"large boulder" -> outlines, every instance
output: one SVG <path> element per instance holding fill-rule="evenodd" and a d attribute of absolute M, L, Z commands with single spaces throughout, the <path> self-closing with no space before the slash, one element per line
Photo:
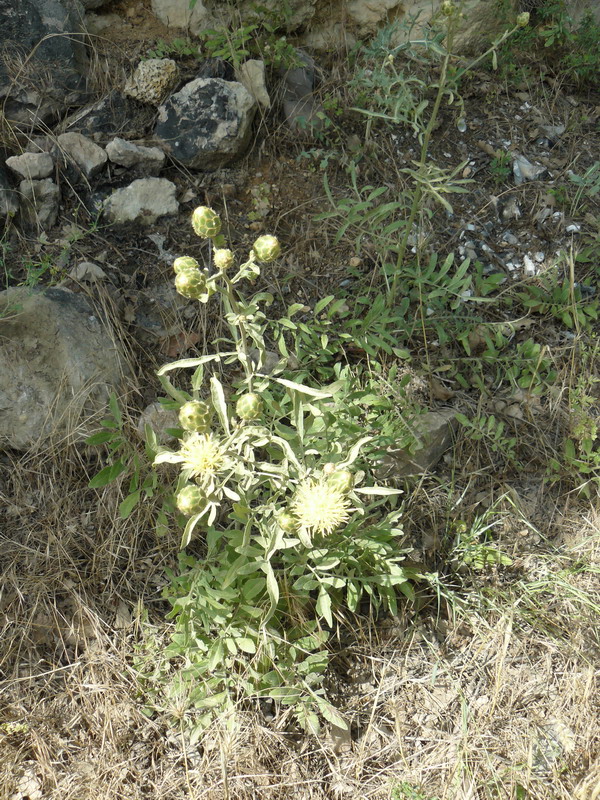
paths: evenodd
<path fill-rule="evenodd" d="M 50 124 L 64 114 L 68 108 L 81 102 L 85 95 L 85 83 L 86 57 L 79 16 L 81 8 L 74 0 L 0 0 L 0 28 L 3 46 L 0 55 L 0 97 L 3 115 L 12 127 L 31 129 Z"/>
<path fill-rule="evenodd" d="M 160 107 L 158 120 L 154 133 L 156 138 L 173 157 L 186 166 L 193 169 L 217 169 L 243 154 L 249 140 L 252 122 L 257 106 L 256 101 L 241 83 L 214 78 L 198 78 L 184 86 L 180 91 L 172 95 L 165 104 Z"/>
<path fill-rule="evenodd" d="M 110 393 L 120 391 L 125 364 L 116 342 L 91 306 L 82 296 L 63 289 L 32 290 L 23 286 L 0 293 L 0 446 L 24 450 L 39 446 L 52 437 L 58 436 L 69 441 L 81 441 L 97 426 L 99 417 L 105 416 Z"/>

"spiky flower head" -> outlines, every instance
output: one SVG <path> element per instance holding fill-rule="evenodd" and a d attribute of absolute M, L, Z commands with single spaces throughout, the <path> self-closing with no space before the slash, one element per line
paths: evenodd
<path fill-rule="evenodd" d="M 330 534 L 349 519 L 350 501 L 340 492 L 324 481 L 306 481 L 300 485 L 291 504 L 291 510 L 298 520 L 299 527 L 309 534 Z"/>
<path fill-rule="evenodd" d="M 186 256 L 175 258 L 173 264 L 173 268 L 176 274 L 190 270 L 200 270 L 200 265 L 194 258 Z"/>
<path fill-rule="evenodd" d="M 202 433 L 208 432 L 212 417 L 212 409 L 206 402 L 192 400 L 183 404 L 179 411 L 179 420 L 181 425 L 184 430 Z"/>
<path fill-rule="evenodd" d="M 444 16 L 451 16 L 455 13 L 457 9 L 456 5 L 449 0 L 444 0 L 441 5 L 441 11 Z"/>
<path fill-rule="evenodd" d="M 221 229 L 221 220 L 218 214 L 211 208 L 204 206 L 199 206 L 192 212 L 192 226 L 196 234 L 202 238 L 213 238 L 218 235 Z"/>
<path fill-rule="evenodd" d="M 248 421 L 256 419 L 261 415 L 263 408 L 263 402 L 259 395 L 255 393 L 247 393 L 238 399 L 236 406 L 236 414 L 243 420 Z"/>
<path fill-rule="evenodd" d="M 191 516 L 202 512 L 206 506 L 207 502 L 207 497 L 205 492 L 197 485 L 190 484 L 186 486 L 177 494 L 176 501 L 177 507 L 181 513 L 187 516 Z"/>
<path fill-rule="evenodd" d="M 213 433 L 200 433 L 192 432 L 183 442 L 180 449 L 180 454 L 182 458 L 182 466 L 188 473 L 190 478 L 197 478 L 201 479 L 212 477 L 225 468 L 225 453 L 221 442 Z"/>
<path fill-rule="evenodd" d="M 530 16 L 530 12 L 521 12 L 517 17 L 516 22 L 518 27 L 525 27 L 529 24 Z"/>
<path fill-rule="evenodd" d="M 218 248 L 213 251 L 213 255 L 215 267 L 220 271 L 226 271 L 232 267 L 234 263 L 234 255 L 230 249 L 222 248 Z"/>
<path fill-rule="evenodd" d="M 341 494 L 345 494 L 351 491 L 354 485 L 354 476 L 348 469 L 339 469 L 330 474 L 327 479 L 327 485 L 333 489 L 340 492 Z"/>
<path fill-rule="evenodd" d="M 180 272 L 176 275 L 175 282 L 175 287 L 178 293 L 189 299 L 199 299 L 206 291 L 206 276 L 201 270 L 192 268 Z"/>
<path fill-rule="evenodd" d="M 253 245 L 253 252 L 259 262 L 268 263 L 277 259 L 281 252 L 281 248 L 277 238 L 271 235 L 263 235 L 256 240 Z"/>

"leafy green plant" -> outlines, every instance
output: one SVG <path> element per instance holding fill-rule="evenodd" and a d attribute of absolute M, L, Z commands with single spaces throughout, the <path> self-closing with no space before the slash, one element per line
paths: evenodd
<path fill-rule="evenodd" d="M 542 315 L 550 315 L 558 319 L 568 328 L 574 328 L 591 329 L 598 318 L 600 311 L 600 301 L 584 292 L 581 286 L 575 284 L 572 276 L 558 282 L 556 277 L 546 274 L 536 283 L 526 284 L 515 294 L 524 308 L 534 313 Z"/>
<path fill-rule="evenodd" d="M 203 49 L 210 57 L 224 59 L 237 68 L 246 58 L 260 57 L 266 65 L 277 68 L 281 66 L 291 67 L 299 63 L 296 51 L 292 44 L 288 42 L 286 36 L 281 34 L 282 20 L 264 7 L 257 7 L 255 18 L 236 28 L 217 28 L 203 30 L 200 35 L 203 45 Z"/>
<path fill-rule="evenodd" d="M 477 572 L 488 569 L 493 566 L 508 566 L 512 564 L 512 559 L 505 553 L 496 547 L 492 538 L 492 530 L 498 524 L 499 520 L 494 518 L 493 508 L 476 517 L 470 525 L 463 520 L 454 520 L 451 525 L 451 532 L 454 537 L 451 556 L 452 561 L 459 565 L 464 565 Z"/>
<path fill-rule="evenodd" d="M 495 453 L 513 463 L 518 464 L 516 455 L 517 441 L 516 437 L 505 435 L 506 426 L 505 422 L 494 415 L 479 413 L 471 419 L 461 413 L 456 413 L 456 420 L 464 427 L 467 437 L 475 442 L 482 441 Z"/>
<path fill-rule="evenodd" d="M 162 705 L 167 695 L 187 698 L 179 718 L 197 737 L 217 714 L 231 712 L 237 704 L 266 698 L 290 708 L 301 727 L 313 732 L 319 729 L 319 714 L 345 728 L 345 722 L 326 699 L 322 678 L 329 662 L 327 641 L 337 619 L 366 607 L 396 612 L 399 596 L 411 597 L 414 571 L 403 566 L 401 511 L 396 505 L 397 490 L 368 483 L 369 466 L 376 458 L 376 433 L 356 423 L 358 416 L 374 421 L 348 392 L 346 375 L 324 388 L 263 371 L 268 320 L 262 309 L 269 298 L 260 292 L 249 300 L 240 295 L 239 284 L 257 277 L 261 265 L 277 258 L 280 246 L 274 236 L 261 236 L 254 244 L 246 261 L 235 272 L 233 255 L 220 235 L 220 218 L 210 209 L 199 207 L 191 218 L 196 234 L 212 241 L 215 271 L 202 270 L 191 257 L 175 259 L 176 289 L 185 296 L 206 303 L 214 294 L 220 297 L 231 336 L 220 339 L 218 352 L 165 365 L 158 371 L 162 386 L 180 406 L 181 437 L 178 450 L 159 447 L 153 464 L 177 464 L 181 472 L 175 486 L 176 519 L 183 526 L 181 549 L 195 547 L 198 554 L 181 553 L 179 573 L 170 572 L 165 595 L 171 604 L 175 630 L 164 657 L 175 660 L 170 678 L 146 679 L 145 686 L 150 705 Z M 216 373 L 204 374 L 209 365 L 241 364 L 244 375 L 229 394 Z M 190 395 L 171 383 L 170 372 L 193 368 Z M 299 309 L 298 305 L 288 308 L 288 323 Z"/>
<path fill-rule="evenodd" d="M 512 161 L 510 156 L 508 153 L 502 152 L 491 160 L 489 168 L 490 174 L 495 185 L 498 186 L 506 183 L 512 174 Z"/>
<path fill-rule="evenodd" d="M 391 794 L 391 800 L 438 800 L 438 798 L 426 794 L 408 782 L 402 781 L 401 783 L 393 787 Z"/>
<path fill-rule="evenodd" d="M 192 57 L 198 59 L 200 56 L 198 46 L 188 39 L 175 38 L 169 41 L 162 39 L 158 39 L 153 48 L 148 50 L 146 54 L 148 58 L 156 59 Z"/>
<path fill-rule="evenodd" d="M 128 478 L 126 495 L 119 507 L 119 512 L 122 519 L 126 519 L 140 502 L 154 497 L 160 491 L 158 476 L 148 466 L 156 454 L 157 443 L 154 435 L 149 428 L 146 432 L 147 441 L 145 459 L 133 443 L 131 435 L 127 432 L 125 422 L 115 393 L 109 397 L 110 416 L 100 422 L 101 430 L 86 439 L 86 444 L 94 447 L 105 446 L 110 463 L 99 471 L 89 482 L 89 488 L 101 489 L 124 475 Z M 165 509 L 170 505 L 167 499 L 157 521 L 157 533 L 163 533 L 166 520 Z"/>
<path fill-rule="evenodd" d="M 341 235 L 352 226 L 356 226 L 359 238 L 366 228 L 379 231 L 377 238 L 384 248 L 377 248 L 384 271 L 388 279 L 387 304 L 393 306 L 404 282 L 408 247 L 414 245 L 417 255 L 424 249 L 418 223 L 419 217 L 430 212 L 429 205 L 439 203 L 448 213 L 452 213 L 452 207 L 447 195 L 465 192 L 469 180 L 459 176 L 465 164 L 449 170 L 432 162 L 427 152 L 443 101 L 458 108 L 458 128 L 465 130 L 463 103 L 457 89 L 461 78 L 490 55 L 495 59 L 498 49 L 507 39 L 528 22 L 528 14 L 520 15 L 515 26 L 501 35 L 486 52 L 463 67 L 456 69 L 451 65 L 453 40 L 460 14 L 458 6 L 448 1 L 441 6 L 441 15 L 445 20 L 445 45 L 436 34 L 410 44 L 414 47 L 420 45 L 441 59 L 438 80 L 432 83 L 405 74 L 395 68 L 394 52 L 367 51 L 371 60 L 359 74 L 357 101 L 362 102 L 353 109 L 368 117 L 369 123 L 384 122 L 393 125 L 402 124 L 411 128 L 420 142 L 420 157 L 410 166 L 399 169 L 399 173 L 406 178 L 407 187 L 400 194 L 394 189 L 394 200 L 385 202 L 386 187 L 357 187 L 356 170 L 351 176 L 355 197 L 336 202 L 326 184 L 326 190 L 334 211 L 325 216 L 346 218 L 341 228 Z M 427 95 L 430 89 L 436 92 L 432 103 Z"/>

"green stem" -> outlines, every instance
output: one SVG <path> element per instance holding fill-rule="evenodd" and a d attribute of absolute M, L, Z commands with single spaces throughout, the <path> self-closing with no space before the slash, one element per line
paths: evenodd
<path fill-rule="evenodd" d="M 229 325 L 234 337 L 237 341 L 239 333 L 239 340 L 244 357 L 242 363 L 246 376 L 248 384 L 248 391 L 252 393 L 253 371 L 250 364 L 250 359 L 248 343 L 248 339 L 240 311 L 240 307 L 235 295 L 234 289 L 231 282 L 224 273 L 221 274 L 225 284 L 226 290 L 223 296 L 230 312 L 236 316 L 239 321 L 237 326 Z"/>

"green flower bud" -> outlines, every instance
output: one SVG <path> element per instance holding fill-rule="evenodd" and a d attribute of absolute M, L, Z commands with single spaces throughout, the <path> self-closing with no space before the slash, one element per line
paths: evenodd
<path fill-rule="evenodd" d="M 207 504 L 207 497 L 204 491 L 198 486 L 190 484 L 186 486 L 177 494 L 176 501 L 177 507 L 181 513 L 187 516 L 191 516 L 199 513 L 203 511 Z"/>
<path fill-rule="evenodd" d="M 247 393 L 238 399 L 236 406 L 236 413 L 241 419 L 246 421 L 253 420 L 259 417 L 262 412 L 263 406 L 262 398 L 255 393 Z"/>
<path fill-rule="evenodd" d="M 529 12 L 522 12 L 517 16 L 516 23 L 518 27 L 526 27 L 529 23 L 530 16 Z"/>
<path fill-rule="evenodd" d="M 175 287 L 178 292 L 185 297 L 191 299 L 199 299 L 200 295 L 206 292 L 206 277 L 204 273 L 198 269 L 188 269 L 188 270 L 178 273 L 175 279 Z"/>
<path fill-rule="evenodd" d="M 200 433 L 207 433 L 210 427 L 212 416 L 212 409 L 208 404 L 202 401 L 196 401 L 192 400 L 185 403 L 179 410 L 179 420 L 181 425 L 185 430 Z"/>
<path fill-rule="evenodd" d="M 444 16 L 451 16 L 455 13 L 456 9 L 456 5 L 449 0 L 444 0 L 441 5 L 441 11 Z"/>
<path fill-rule="evenodd" d="M 194 258 L 185 256 L 176 258 L 173 263 L 173 268 L 176 274 L 192 269 L 198 269 L 201 267 Z"/>
<path fill-rule="evenodd" d="M 213 238 L 218 235 L 221 229 L 221 222 L 220 218 L 216 212 L 210 208 L 204 206 L 200 206 L 195 209 L 192 215 L 192 226 L 196 234 L 202 238 Z"/>
<path fill-rule="evenodd" d="M 281 252 L 281 247 L 276 237 L 269 235 L 265 235 L 258 238 L 253 245 L 253 251 L 258 261 L 266 263 L 272 262 L 278 258 Z"/>
<path fill-rule="evenodd" d="M 234 263 L 234 257 L 231 250 L 224 248 L 214 249 L 213 255 L 215 267 L 221 271 L 227 271 Z"/>
<path fill-rule="evenodd" d="M 288 533 L 292 533 L 296 531 L 298 527 L 298 520 L 292 513 L 288 511 L 284 511 L 278 516 L 277 521 L 282 530 Z"/>
<path fill-rule="evenodd" d="M 352 490 L 354 483 L 354 476 L 349 470 L 341 469 L 333 472 L 327 479 L 327 486 L 343 494 L 345 494 Z"/>

